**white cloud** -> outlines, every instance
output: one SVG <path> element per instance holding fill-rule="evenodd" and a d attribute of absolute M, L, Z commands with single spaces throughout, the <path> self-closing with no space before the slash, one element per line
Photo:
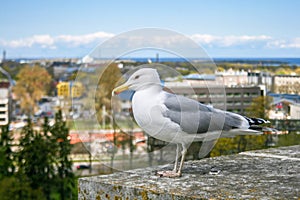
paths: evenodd
<path fill-rule="evenodd" d="M 34 35 L 34 36 L 26 38 L 16 40 L 6 41 L 2 40 L 1 44 L 4 46 L 15 48 L 26 47 L 33 47 L 31 46 L 38 44 L 36 45 L 41 45 L 42 48 L 53 47 L 54 43 L 54 39 L 49 35 Z"/>
<path fill-rule="evenodd" d="M 221 37 L 217 36 L 215 36 L 207 34 L 193 34 L 195 35 L 191 35 L 191 39 L 195 40 L 197 42 L 204 44 L 211 44 L 216 42 L 217 41 L 221 40 Z"/>
<path fill-rule="evenodd" d="M 34 51 L 42 49 L 48 50 L 55 49 L 65 51 L 72 48 L 72 52 L 78 52 L 81 47 L 81 49 L 88 48 L 92 45 L 96 46 L 98 43 L 114 36 L 116 34 L 105 32 L 95 32 L 95 33 L 76 35 L 59 35 L 53 36 L 49 34 L 35 35 L 29 37 L 11 40 L 5 40 L 0 38 L 0 47 L 6 49 L 10 48 L 15 50 L 20 49 L 20 51 L 24 52 L 24 48 L 30 48 Z M 286 39 L 280 38 L 276 38 L 266 35 L 225 35 L 225 36 L 206 34 L 194 34 L 189 36 L 198 44 L 213 48 L 224 47 L 232 47 L 233 48 L 242 45 L 250 49 L 260 49 L 264 48 L 269 49 L 300 49 L 300 37 Z M 174 37 L 171 35 L 159 36 L 155 37 L 152 32 L 146 32 L 139 37 L 128 38 L 127 45 L 131 44 L 135 44 L 147 42 L 151 39 L 150 44 L 159 44 L 158 46 L 166 45 L 164 47 L 182 49 L 186 43 L 186 40 L 182 39 L 185 37 Z M 118 43 L 116 48 L 121 45 L 126 45 L 122 43 Z"/>
<path fill-rule="evenodd" d="M 30 37 L 7 41 L 5 40 L 1 40 L 0 43 L 1 46 L 13 48 L 32 47 L 35 45 L 37 45 L 43 48 L 48 48 L 53 49 L 57 47 L 55 46 L 61 43 L 67 43 L 73 46 L 77 46 L 87 44 L 101 40 L 109 38 L 114 36 L 114 34 L 102 32 L 96 32 L 96 33 L 81 35 L 61 35 L 57 36 L 43 35 L 34 35 Z"/>
<path fill-rule="evenodd" d="M 271 38 L 272 37 L 263 35 L 255 36 L 251 36 L 245 35 L 243 36 L 228 36 L 224 37 L 223 43 L 225 46 L 229 46 L 241 44 L 256 42 L 261 42 L 270 40 Z"/>
<path fill-rule="evenodd" d="M 278 40 L 271 41 L 266 45 L 270 48 L 279 48 L 283 49 L 292 48 L 300 48 L 300 37 L 296 37 L 298 38 L 295 38 L 287 40 L 280 39 Z"/>
<path fill-rule="evenodd" d="M 300 37 L 296 38 L 295 38 L 291 41 L 292 42 L 288 44 L 288 47 L 293 48 L 300 48 Z"/>
<path fill-rule="evenodd" d="M 107 39 L 114 36 L 115 35 L 111 33 L 101 32 L 97 32 L 95 33 L 88 34 L 82 35 L 62 35 L 55 37 L 56 42 L 62 42 L 71 44 L 75 46 L 86 44 L 88 44 L 96 41 L 99 40 L 103 39 Z"/>
<path fill-rule="evenodd" d="M 95 42 L 99 42 L 99 41 L 107 39 L 115 35 L 111 33 L 101 32 L 95 32 L 95 33 L 80 35 L 60 35 L 56 36 L 44 35 L 33 35 L 35 36 L 20 39 L 7 41 L 4 40 L 0 41 L 0 45 L 8 47 L 16 48 L 25 47 L 31 47 L 35 45 L 39 45 L 43 48 L 54 48 L 58 45 L 62 43 L 64 44 L 68 44 L 72 46 L 76 46 L 88 44 Z M 225 47 L 243 44 L 258 42 L 270 41 L 272 38 L 269 36 L 264 35 L 252 36 L 247 35 L 237 36 L 233 35 L 225 36 L 220 36 L 205 34 L 195 34 L 190 36 L 192 39 L 201 44 L 220 46 L 225 46 Z M 154 42 L 175 43 L 179 41 L 175 38 L 174 40 L 170 38 L 166 39 L 167 38 L 158 39 L 160 38 L 154 38 Z M 289 47 L 298 47 L 300 42 L 298 37 L 298 41 L 293 44 L 286 45 Z M 272 41 L 267 44 L 272 45 Z"/>
<path fill-rule="evenodd" d="M 286 41 L 282 39 L 277 39 L 279 40 L 273 40 L 268 42 L 266 45 L 268 48 L 284 48 L 285 44 L 286 46 Z"/>
<path fill-rule="evenodd" d="M 264 35 L 253 36 L 247 35 L 237 36 L 233 35 L 225 36 L 218 36 L 206 34 L 195 34 L 191 36 L 192 39 L 201 44 L 204 44 L 218 46 L 223 46 L 227 47 L 232 46 L 243 44 L 253 43 L 260 42 L 268 41 L 272 39 L 272 37 Z"/>

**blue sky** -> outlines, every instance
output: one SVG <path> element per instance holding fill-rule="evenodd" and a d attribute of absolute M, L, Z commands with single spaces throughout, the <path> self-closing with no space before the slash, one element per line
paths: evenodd
<path fill-rule="evenodd" d="M 21 57 L 81 57 L 85 55 L 98 44 L 118 34 L 135 29 L 147 27 L 165 28 L 182 33 L 204 47 L 211 57 L 300 57 L 300 1 L 294 0 L 275 0 L 271 1 L 265 0 L 234 0 L 162 1 L 155 0 L 151 1 L 104 1 L 96 0 L 76 1 L 66 0 L 62 1 L 56 0 L 28 0 L 26 1 L 2 1 L 0 11 L 0 51 L 6 50 L 7 56 L 12 58 Z"/>

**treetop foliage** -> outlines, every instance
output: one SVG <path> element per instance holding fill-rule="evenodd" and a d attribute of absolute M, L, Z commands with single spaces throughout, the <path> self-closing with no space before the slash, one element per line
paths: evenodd
<path fill-rule="evenodd" d="M 8 144 L 12 141 L 5 128 L 2 131 L 0 140 L 0 196 L 2 196 L 6 190 L 1 188 L 5 188 L 18 194 L 8 194 L 9 198 L 13 195 L 17 196 L 11 199 L 52 199 L 51 196 L 56 193 L 59 199 L 71 199 L 71 197 L 76 197 L 76 192 L 74 195 L 75 181 L 75 177 L 72 170 L 72 161 L 70 160 L 71 148 L 69 137 L 69 131 L 66 124 L 63 120 L 61 110 L 56 114 L 55 123 L 51 128 L 46 117 L 40 131 L 34 129 L 34 128 L 29 118 L 27 125 L 22 129 L 21 134 L 20 142 L 18 146 L 18 150 L 12 154 L 11 148 Z M 8 153 L 9 156 L 6 156 L 2 153 Z M 8 188 L 14 185 L 14 189 Z"/>
<path fill-rule="evenodd" d="M 51 77 L 47 71 L 47 70 L 37 65 L 35 65 L 32 67 L 27 65 L 20 70 L 16 77 L 17 81 L 16 85 L 14 86 L 13 91 L 18 99 L 20 100 L 20 104 L 22 111 L 26 113 L 27 114 L 32 114 L 37 108 L 37 103 L 41 98 L 42 96 L 46 95 L 48 89 L 50 85 L 51 79 Z"/>

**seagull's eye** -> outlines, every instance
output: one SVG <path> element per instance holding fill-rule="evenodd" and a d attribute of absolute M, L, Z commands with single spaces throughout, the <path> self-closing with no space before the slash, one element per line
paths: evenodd
<path fill-rule="evenodd" d="M 137 79 L 141 76 L 137 75 L 133 78 L 136 79 Z"/>

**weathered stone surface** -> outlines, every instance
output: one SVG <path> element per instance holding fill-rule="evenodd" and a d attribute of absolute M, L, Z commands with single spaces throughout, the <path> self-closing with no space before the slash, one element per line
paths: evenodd
<path fill-rule="evenodd" d="M 186 162 L 184 167 L 183 176 L 179 178 L 168 178 L 155 176 L 155 172 L 159 170 L 172 170 L 172 165 L 161 166 L 153 168 L 139 169 L 107 175 L 84 178 L 79 179 L 79 199 L 114 199 L 162 199 L 166 200 L 171 199 L 299 199 L 300 179 L 300 145 L 288 147 L 278 148 L 256 151 L 245 152 L 237 155 L 226 156 Z M 211 173 L 215 171 L 219 171 L 219 173 Z"/>

